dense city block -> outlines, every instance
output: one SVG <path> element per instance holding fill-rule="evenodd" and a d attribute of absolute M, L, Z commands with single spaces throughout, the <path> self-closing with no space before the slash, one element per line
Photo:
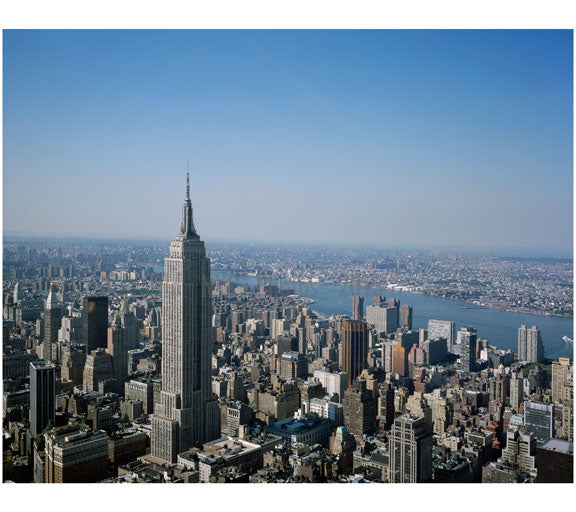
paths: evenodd
<path fill-rule="evenodd" d="M 519 324 L 516 351 L 494 347 L 474 325 L 456 329 L 454 318 L 429 319 L 425 329 L 413 326 L 413 307 L 385 294 L 390 286 L 460 298 L 487 306 L 572 315 L 571 264 L 563 261 L 430 253 L 379 253 L 370 251 L 237 247 L 214 244 L 208 254 L 195 228 L 187 188 L 179 234 L 168 244 L 95 242 L 90 240 L 9 239 L 5 240 L 3 312 L 3 464 L 4 481 L 60 483 L 75 482 L 163 483 L 257 482 L 506 483 L 573 482 L 573 364 L 570 358 L 547 359 L 539 327 Z M 327 317 L 314 310 L 314 301 L 297 287 L 303 282 L 372 283 L 383 289 L 372 297 L 355 295 L 345 312 Z M 266 276 L 287 283 L 240 284 L 226 274 Z"/>

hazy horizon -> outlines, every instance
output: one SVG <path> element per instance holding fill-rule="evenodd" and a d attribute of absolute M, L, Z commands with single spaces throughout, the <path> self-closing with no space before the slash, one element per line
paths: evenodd
<path fill-rule="evenodd" d="M 168 240 L 179 231 L 186 167 L 190 163 L 194 221 L 203 240 L 408 248 L 458 248 L 572 254 L 573 239 L 572 114 L 572 30 L 294 30 L 112 31 L 6 30 L 4 40 L 4 232 Z"/>
<path fill-rule="evenodd" d="M 456 246 L 458 245 L 426 246 L 352 244 L 348 243 L 301 241 L 242 239 L 225 239 L 200 236 L 207 245 L 212 244 L 249 245 L 272 245 L 298 247 L 356 249 L 361 250 L 406 251 L 439 252 L 455 253 L 464 252 L 474 252 L 482 254 L 514 255 L 530 257 L 549 257 L 562 259 L 573 258 L 573 251 L 566 252 L 532 248 Z M 109 242 L 113 243 L 130 242 L 157 244 L 162 243 L 168 247 L 170 241 L 174 239 L 176 235 L 157 238 L 137 237 L 126 237 L 118 235 L 94 235 L 90 236 L 77 234 L 65 235 L 55 235 L 3 232 L 5 242 L 7 237 L 16 239 L 51 240 L 98 242 Z"/>

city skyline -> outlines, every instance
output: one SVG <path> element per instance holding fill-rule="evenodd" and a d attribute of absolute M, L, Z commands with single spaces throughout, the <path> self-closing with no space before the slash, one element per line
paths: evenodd
<path fill-rule="evenodd" d="M 489 247 L 494 249 L 572 254 L 572 52 L 570 31 L 391 31 L 6 31 L 4 35 L 5 99 L 4 232 L 121 237 L 138 231 L 143 238 L 166 237 L 175 222 L 169 204 L 188 160 L 191 166 L 192 196 L 207 240 L 248 240 L 277 243 L 338 243 L 345 231 L 347 244 L 399 247 Z M 98 227 L 91 223 L 93 209 L 98 210 Z M 135 212 L 132 205 L 141 200 L 145 206 Z M 32 180 L 38 187 L 24 188 Z"/>

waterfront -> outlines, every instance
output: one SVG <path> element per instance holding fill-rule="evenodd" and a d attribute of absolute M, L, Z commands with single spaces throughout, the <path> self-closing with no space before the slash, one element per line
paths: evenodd
<path fill-rule="evenodd" d="M 547 358 L 556 359 L 560 357 L 573 357 L 573 347 L 562 340 L 563 335 L 573 339 L 573 318 L 507 312 L 486 308 L 476 308 L 467 302 L 381 288 L 314 283 L 306 283 L 272 280 L 264 278 L 213 271 L 212 276 L 213 280 L 230 280 L 240 284 L 256 285 L 275 284 L 282 288 L 294 289 L 296 294 L 313 299 L 312 309 L 325 316 L 340 314 L 351 314 L 352 295 L 361 295 L 365 297 L 365 305 L 371 305 L 373 295 L 384 295 L 388 298 L 398 298 L 401 303 L 413 306 L 413 329 L 425 328 L 429 319 L 450 320 L 455 321 L 457 330 L 463 326 L 471 326 L 476 328 L 479 336 L 498 348 L 517 350 L 517 332 L 521 325 L 537 325 L 541 332 Z"/>

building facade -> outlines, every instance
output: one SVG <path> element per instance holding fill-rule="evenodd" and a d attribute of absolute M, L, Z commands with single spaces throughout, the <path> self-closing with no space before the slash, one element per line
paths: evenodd
<path fill-rule="evenodd" d="M 152 421 L 151 449 L 154 456 L 170 462 L 176 462 L 177 454 L 185 451 L 192 447 L 220 437 L 220 417 L 217 401 L 213 399 L 211 387 L 211 328 L 212 306 L 211 301 L 212 289 L 210 277 L 210 260 L 206 257 L 204 243 L 197 234 L 193 223 L 192 210 L 189 192 L 189 180 L 187 175 L 186 198 L 184 202 L 182 223 L 179 235 L 171 243 L 169 256 L 165 260 L 164 279 L 162 286 L 162 386 L 160 401 Z"/>

